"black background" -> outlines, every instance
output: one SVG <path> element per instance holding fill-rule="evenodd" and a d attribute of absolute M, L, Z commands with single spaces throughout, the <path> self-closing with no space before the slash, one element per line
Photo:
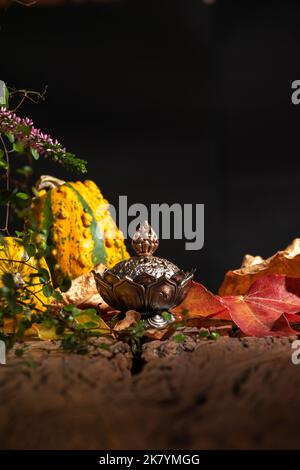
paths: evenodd
<path fill-rule="evenodd" d="M 33 118 L 37 126 L 58 138 L 70 150 L 89 161 L 88 177 L 95 180 L 111 203 L 117 205 L 119 195 L 128 195 L 128 203 L 205 203 L 205 246 L 200 252 L 186 252 L 184 241 L 162 241 L 159 255 L 173 260 L 185 269 L 195 266 L 197 271 L 196 279 L 217 290 L 226 269 L 238 267 L 245 252 L 267 256 L 284 247 L 300 234 L 299 214 L 300 150 L 300 108 L 291 103 L 291 82 L 300 78 L 300 3 L 296 1 L 244 1 L 220 0 L 210 7 L 199 0 L 126 0 L 112 4 L 80 7 L 26 8 L 15 6 L 0 11 L 0 78 L 13 87 L 41 90 L 48 84 L 47 101 L 38 105 L 28 104 L 21 111 Z M 36 173 L 51 173 L 61 177 L 68 177 L 65 171 L 48 162 L 38 162 Z"/>

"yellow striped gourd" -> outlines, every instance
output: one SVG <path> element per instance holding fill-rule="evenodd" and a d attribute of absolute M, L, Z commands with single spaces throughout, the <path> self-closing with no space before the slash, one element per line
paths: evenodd
<path fill-rule="evenodd" d="M 47 304 L 51 304 L 51 299 L 45 297 L 42 290 L 43 286 L 40 280 L 38 272 L 40 268 L 46 269 L 49 272 L 46 262 L 43 258 L 38 260 L 33 257 L 29 257 L 21 240 L 14 237 L 2 237 L 0 245 L 0 287 L 3 287 L 3 282 L 2 278 L 3 274 L 8 273 L 13 275 L 16 285 L 28 292 L 28 298 L 24 302 L 28 304 L 32 309 L 45 310 Z M 49 278 L 51 278 L 49 273 Z"/>
<path fill-rule="evenodd" d="M 102 264 L 110 267 L 129 256 L 125 247 L 123 234 L 117 227 L 108 209 L 109 207 L 108 201 L 104 198 L 96 184 L 91 180 L 86 181 L 66 182 L 50 176 L 42 176 L 37 185 L 38 195 L 33 204 L 33 216 L 39 230 L 47 240 L 47 244 L 51 246 L 50 255 L 46 258 L 56 284 L 66 277 L 73 279 L 92 270 L 97 265 Z"/>

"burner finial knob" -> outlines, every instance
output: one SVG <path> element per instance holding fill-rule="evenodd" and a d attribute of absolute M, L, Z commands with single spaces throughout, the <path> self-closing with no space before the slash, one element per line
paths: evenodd
<path fill-rule="evenodd" d="M 158 238 L 155 232 L 147 221 L 145 221 L 134 235 L 132 239 L 132 246 L 138 256 L 152 256 L 157 249 L 159 244 Z"/>

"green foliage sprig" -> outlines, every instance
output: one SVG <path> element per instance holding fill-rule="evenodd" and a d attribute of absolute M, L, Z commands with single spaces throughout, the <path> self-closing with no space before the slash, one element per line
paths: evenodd
<path fill-rule="evenodd" d="M 47 238 L 31 224 L 31 228 L 27 227 L 24 232 L 15 231 L 27 254 L 28 259 L 2 259 L 2 270 L 7 266 L 7 271 L 2 274 L 0 293 L 0 322 L 1 338 L 10 346 L 16 341 L 23 338 L 25 332 L 29 330 L 33 325 L 39 325 L 45 328 L 52 329 L 58 337 L 62 338 L 62 346 L 67 350 L 72 350 L 79 352 L 86 350 L 89 338 L 99 334 L 94 330 L 99 318 L 95 310 L 84 311 L 92 319 L 84 324 L 77 323 L 74 319 L 82 312 L 74 305 L 62 307 L 58 305 L 62 300 L 61 293 L 70 288 L 70 282 L 64 283 L 54 290 L 48 270 L 39 265 L 39 261 L 52 248 L 47 245 Z M 27 90 L 9 90 L 6 85 L 0 82 L 3 86 L 0 92 L 0 179 L 5 182 L 0 191 L 0 205 L 6 206 L 5 224 L 0 230 L 9 236 L 9 216 L 12 211 L 21 219 L 31 219 L 31 200 L 36 194 L 32 194 L 30 189 L 29 180 L 33 172 L 33 163 L 41 158 L 49 158 L 70 170 L 82 174 L 86 172 L 86 161 L 65 150 L 59 142 L 48 135 L 35 128 L 31 119 L 17 116 L 15 112 L 23 103 L 27 99 L 34 102 L 44 99 L 45 92 L 41 93 Z M 18 266 L 18 262 L 33 271 L 29 276 L 24 277 L 18 272 L 9 272 L 9 265 Z M 12 171 L 11 157 L 17 157 L 24 154 L 27 158 L 27 164 Z M 20 101 L 15 108 L 10 109 L 10 102 L 17 97 Z M 8 334 L 4 328 L 8 321 L 14 333 Z M 6 244 L 5 238 L 0 234 L 0 247 Z M 43 299 L 49 299 L 49 305 L 41 300 L 41 295 L 37 294 L 42 294 Z M 6 253 L 4 248 L 1 252 Z M 35 263 L 30 262 L 35 259 Z"/>
<path fill-rule="evenodd" d="M 52 337 L 61 338 L 61 345 L 64 350 L 83 354 L 88 351 L 89 339 L 103 335 L 99 329 L 99 316 L 96 310 L 91 308 L 90 309 L 82 310 L 71 304 L 67 305 L 60 304 L 62 297 L 59 290 L 53 288 L 48 271 L 39 266 L 29 279 L 25 279 L 20 276 L 10 273 L 6 273 L 2 275 L 2 286 L 0 289 L 0 329 L 5 330 L 5 325 L 9 321 L 13 330 L 11 334 L 0 332 L 0 339 L 5 341 L 9 348 L 17 341 L 23 339 L 25 333 L 33 326 L 42 333 L 45 330 L 50 332 Z M 44 297 L 49 298 L 49 304 L 42 302 L 38 292 L 43 292 Z M 75 321 L 82 315 L 88 316 L 88 321 L 83 323 Z M 27 260 L 21 262 L 27 265 Z M 34 301 L 35 296 L 37 300 L 36 304 Z M 55 306 L 54 300 L 58 301 Z M 28 266 L 33 267 L 28 262 Z M 36 291 L 38 285 L 40 289 Z"/>
<path fill-rule="evenodd" d="M 15 112 L 23 103 L 27 99 L 36 103 L 41 99 L 44 100 L 46 90 L 42 93 L 33 91 L 21 90 L 10 90 L 3 81 L 0 81 L 2 85 L 2 90 L 0 90 L 0 180 L 4 180 L 5 183 L 0 192 L 0 205 L 6 205 L 6 213 L 5 224 L 0 230 L 9 234 L 9 218 L 12 210 L 19 218 L 24 218 L 31 204 L 32 194 L 30 188 L 30 178 L 33 172 L 34 162 L 42 158 L 50 159 L 61 164 L 68 170 L 81 174 L 87 173 L 86 161 L 67 151 L 58 141 L 34 126 L 31 119 L 17 116 Z M 27 164 L 14 170 L 14 172 L 10 161 L 12 157 L 18 157 L 22 155 L 27 156 Z M 16 97 L 20 98 L 17 106 L 11 109 L 10 104 Z"/>

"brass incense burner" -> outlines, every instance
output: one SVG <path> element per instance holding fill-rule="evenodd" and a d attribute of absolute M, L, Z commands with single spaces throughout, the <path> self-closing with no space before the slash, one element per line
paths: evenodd
<path fill-rule="evenodd" d="M 101 274 L 94 272 L 97 289 L 104 300 L 109 306 L 122 311 L 126 311 L 130 309 L 138 311 L 146 319 L 149 326 L 162 328 L 175 319 L 172 317 L 166 321 L 160 313 L 178 305 L 182 302 L 190 288 L 194 272 L 185 273 L 168 260 L 153 256 L 159 244 L 157 235 L 146 221 L 134 235 L 132 241 L 132 245 L 137 255 L 117 264 L 112 269 L 107 269 Z"/>

